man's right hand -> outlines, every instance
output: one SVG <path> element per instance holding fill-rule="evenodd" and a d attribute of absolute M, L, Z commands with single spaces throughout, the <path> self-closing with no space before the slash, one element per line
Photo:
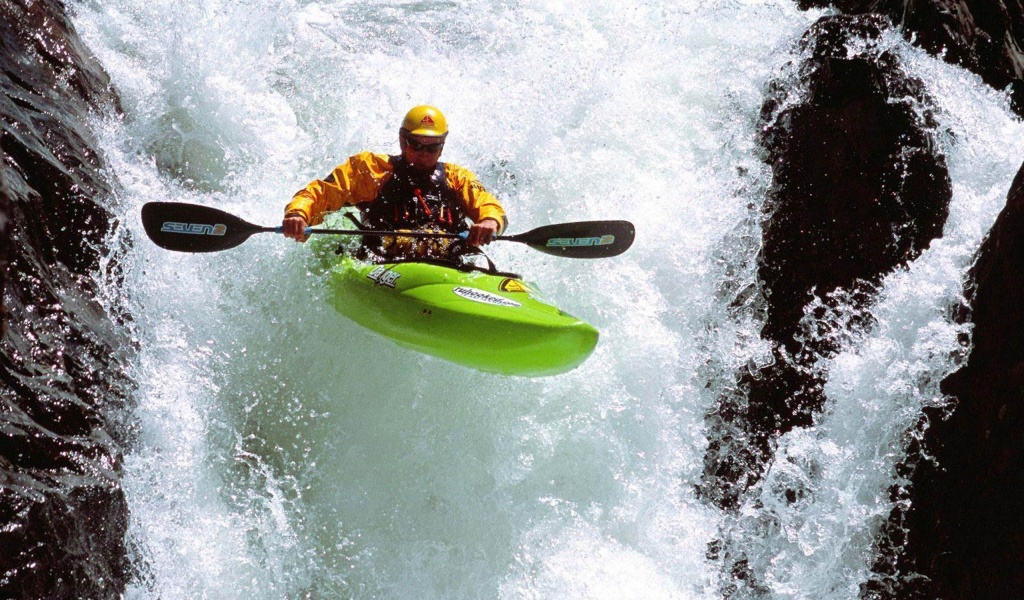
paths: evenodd
<path fill-rule="evenodd" d="M 296 240 L 298 242 L 305 242 L 309 237 L 305 232 L 308 225 L 304 217 L 297 214 L 288 214 L 283 219 L 282 224 L 283 234 L 288 238 Z"/>

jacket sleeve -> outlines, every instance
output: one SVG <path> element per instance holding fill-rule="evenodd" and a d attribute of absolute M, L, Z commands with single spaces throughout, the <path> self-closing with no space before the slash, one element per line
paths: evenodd
<path fill-rule="evenodd" d="M 472 172 L 457 165 L 446 163 L 446 175 L 450 188 L 456 192 L 463 203 L 467 213 L 474 223 L 478 223 L 484 219 L 491 218 L 499 223 L 499 234 L 507 228 L 508 222 L 506 214 L 501 204 L 494 195 L 487 191 Z"/>
<path fill-rule="evenodd" d="M 296 193 L 285 209 L 285 214 L 297 214 L 302 216 L 310 226 L 321 223 L 325 214 L 349 205 L 372 201 L 378 194 L 380 187 L 390 174 L 392 170 L 388 155 L 364 152 L 351 157 L 345 162 L 339 165 L 324 179 L 318 179 L 311 182 L 303 189 Z"/>

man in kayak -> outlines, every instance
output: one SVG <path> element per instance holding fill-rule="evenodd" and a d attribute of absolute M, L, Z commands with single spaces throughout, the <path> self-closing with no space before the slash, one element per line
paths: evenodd
<path fill-rule="evenodd" d="M 325 214 L 350 205 L 362 211 L 362 227 L 374 230 L 458 233 L 468 230 L 467 245 L 476 248 L 487 244 L 507 227 L 507 218 L 499 201 L 482 186 L 473 173 L 457 165 L 439 162 L 448 130 L 445 117 L 436 107 L 417 105 L 406 114 L 399 132 L 401 154 L 396 156 L 367 152 L 356 154 L 338 166 L 324 179 L 315 180 L 295 194 L 286 208 L 282 224 L 284 235 L 300 242 L 306 241 L 305 227 L 321 223 Z M 437 256 L 447 252 L 450 241 L 437 241 L 426 245 L 413 242 L 407 238 L 372 238 L 366 237 L 364 248 L 379 256 L 390 258 Z"/>

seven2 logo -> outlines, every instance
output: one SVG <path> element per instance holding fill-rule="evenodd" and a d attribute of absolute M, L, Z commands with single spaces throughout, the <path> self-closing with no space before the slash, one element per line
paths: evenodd
<path fill-rule="evenodd" d="M 605 235 L 600 237 L 564 238 L 552 238 L 547 241 L 546 247 L 577 247 L 600 246 L 613 244 L 615 240 L 615 235 Z"/>
<path fill-rule="evenodd" d="M 222 224 L 212 225 L 208 224 L 169 222 L 164 222 L 161 229 L 162 233 L 173 233 L 203 235 L 224 236 L 227 231 L 226 225 Z"/>

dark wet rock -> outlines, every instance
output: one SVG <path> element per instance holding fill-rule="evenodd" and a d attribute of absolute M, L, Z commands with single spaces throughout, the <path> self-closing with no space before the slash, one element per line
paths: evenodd
<path fill-rule="evenodd" d="M 793 428 L 811 426 L 824 401 L 820 358 L 834 355 L 843 340 L 871 324 L 868 308 L 878 283 L 887 274 L 918 256 L 943 230 L 952 188 L 943 156 L 937 154 L 933 140 L 935 125 L 927 109 L 929 102 L 919 82 L 906 76 L 896 57 L 875 43 L 890 22 L 875 16 L 823 18 L 802 38 L 800 52 L 805 61 L 792 65 L 789 74 L 772 83 L 763 108 L 763 150 L 775 176 L 764 206 L 763 241 L 757 267 L 765 304 L 762 337 L 774 343 L 773 361 L 768 365 L 744 370 L 708 418 L 710 438 L 701 493 L 722 508 L 735 508 L 745 490 L 760 479 L 778 437 Z"/>
<path fill-rule="evenodd" d="M 1006 205 L 982 246 L 968 277 L 969 321 L 973 323 L 972 346 L 966 365 L 943 381 L 942 389 L 954 402 L 945 413 L 930 413 L 918 448 L 912 448 L 909 456 L 918 458 L 904 467 L 910 478 L 908 504 L 898 505 L 881 537 L 882 556 L 874 570 L 883 576 L 870 583 L 868 597 L 881 598 L 929 597 L 950 599 L 1024 597 L 1024 420 L 1024 198 L 1024 164 L 1011 185 Z"/>
<path fill-rule="evenodd" d="M 125 534 L 128 513 L 119 481 L 122 442 L 126 429 L 119 416 L 125 414 L 131 386 L 125 372 L 132 349 L 123 323 L 115 322 L 116 304 L 102 298 L 102 279 L 116 276 L 116 257 L 103 248 L 114 224 L 100 202 L 112 194 L 85 123 L 91 114 L 116 110 L 116 101 L 104 72 L 91 60 L 57 0 L 0 0 L 0 229 L 0 281 L 3 291 L 4 326 L 0 359 L 0 598 L 117 598 L 123 590 L 126 570 Z"/>
<path fill-rule="evenodd" d="M 803 9 L 832 6 L 848 15 L 875 13 L 887 16 L 899 25 L 908 39 L 931 54 L 942 56 L 946 61 L 963 67 L 979 75 L 986 83 L 999 90 L 1009 89 L 1014 111 L 1024 116 L 1024 51 L 1022 45 L 1024 38 L 1024 3 L 1015 0 L 798 0 L 798 5 Z"/>

